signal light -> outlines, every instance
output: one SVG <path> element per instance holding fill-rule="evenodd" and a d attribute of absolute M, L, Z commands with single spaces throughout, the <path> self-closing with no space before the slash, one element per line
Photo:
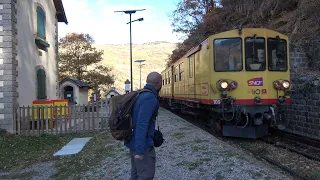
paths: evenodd
<path fill-rule="evenodd" d="M 276 79 L 273 83 L 275 89 L 281 89 L 281 83 L 277 80 Z"/>
<path fill-rule="evenodd" d="M 228 83 L 228 81 L 222 79 L 217 82 L 217 86 L 219 89 L 224 91 L 228 89 L 228 90 L 232 90 L 237 88 L 238 84 L 236 81 L 232 80 Z"/>
<path fill-rule="evenodd" d="M 229 84 L 230 87 L 228 88 L 231 90 L 235 89 L 236 87 L 237 89 L 237 82 L 235 81 L 231 81 Z"/>
<path fill-rule="evenodd" d="M 275 80 L 273 83 L 275 89 L 278 89 L 285 90 L 289 89 L 291 85 L 290 81 L 286 80 L 282 80 L 281 83 L 279 80 Z"/>

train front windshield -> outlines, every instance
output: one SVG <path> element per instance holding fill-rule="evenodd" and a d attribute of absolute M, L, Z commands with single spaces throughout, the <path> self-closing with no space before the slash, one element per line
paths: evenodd
<path fill-rule="evenodd" d="M 288 60 L 287 62 L 288 57 L 287 48 L 287 44 L 286 40 L 273 38 L 268 38 L 268 43 L 267 41 L 268 49 L 268 67 L 269 71 L 287 71 L 288 67 Z"/>
<path fill-rule="evenodd" d="M 267 48 L 265 43 L 266 39 L 263 37 L 248 37 L 244 39 L 245 43 L 245 61 L 246 59 L 245 65 L 246 71 L 265 71 L 267 68 L 267 63 L 268 65 L 268 70 L 271 71 L 287 71 L 288 64 L 287 61 L 287 44 L 286 40 L 275 38 L 268 38 L 267 41 Z M 268 54 L 268 61 L 266 58 L 266 51 Z"/>

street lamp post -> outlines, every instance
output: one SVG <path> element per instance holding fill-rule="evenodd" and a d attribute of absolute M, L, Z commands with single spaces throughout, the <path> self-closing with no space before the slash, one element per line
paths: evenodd
<path fill-rule="evenodd" d="M 139 67 L 140 65 L 140 90 L 141 88 L 141 69 L 142 65 L 143 65 L 145 64 L 140 64 L 146 60 L 137 60 L 134 62 L 136 62 L 140 63 Z"/>
<path fill-rule="evenodd" d="M 131 91 L 133 91 L 133 82 L 132 77 L 133 79 L 132 72 L 132 42 L 131 27 L 131 23 L 137 21 L 142 21 L 143 19 L 144 18 L 140 18 L 136 20 L 132 21 L 131 20 L 131 14 L 137 13 L 135 12 L 138 11 L 142 11 L 147 9 L 141 9 L 139 10 L 133 10 L 117 11 L 113 11 L 116 12 L 124 12 L 125 14 L 129 14 L 130 16 L 130 22 L 127 23 L 128 24 L 130 23 L 130 71 L 131 87 Z"/>

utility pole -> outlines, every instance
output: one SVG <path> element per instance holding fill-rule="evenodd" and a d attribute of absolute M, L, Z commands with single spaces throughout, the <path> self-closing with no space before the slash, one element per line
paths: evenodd
<path fill-rule="evenodd" d="M 141 63 L 139 64 L 140 68 L 140 90 L 141 88 L 141 69 L 142 65 L 143 65 L 145 64 L 140 64 L 146 60 L 136 60 L 135 62 Z"/>

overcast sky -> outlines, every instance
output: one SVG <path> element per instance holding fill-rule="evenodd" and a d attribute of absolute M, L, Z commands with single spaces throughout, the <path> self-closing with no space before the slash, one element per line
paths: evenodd
<path fill-rule="evenodd" d="M 132 15 L 132 20 L 140 18 L 144 18 L 144 21 L 139 22 L 139 21 L 132 23 L 132 40 L 133 44 L 157 41 L 178 42 L 181 35 L 178 35 L 172 32 L 171 21 L 168 14 L 173 12 L 179 0 L 62 0 L 68 21 L 68 26 L 63 23 L 59 23 L 59 37 L 65 36 L 64 35 L 69 32 L 88 33 L 94 38 L 96 44 L 125 44 L 130 42 L 129 25 L 125 23 L 129 22 L 129 15 L 122 13 L 114 13 L 114 11 L 120 10 L 143 9 L 147 9 L 144 11 L 138 11 Z"/>

